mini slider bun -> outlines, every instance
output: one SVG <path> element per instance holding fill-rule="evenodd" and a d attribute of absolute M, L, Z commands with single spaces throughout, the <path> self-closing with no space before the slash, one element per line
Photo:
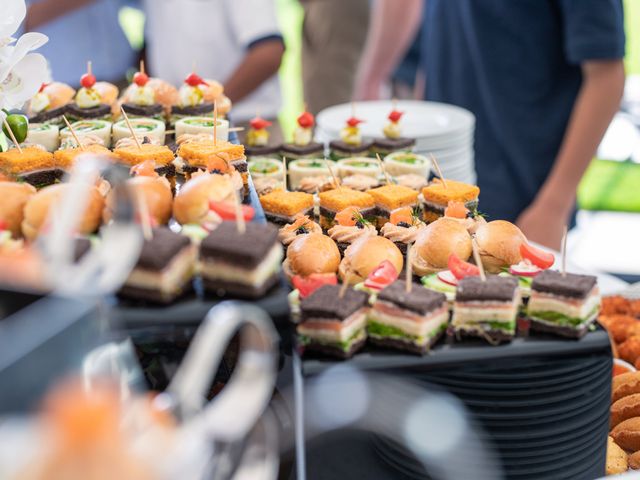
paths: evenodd
<path fill-rule="evenodd" d="M 342 281 L 346 281 L 348 276 L 349 284 L 354 285 L 363 281 L 368 277 L 370 273 L 378 267 L 383 261 L 387 260 L 391 262 L 398 273 L 402 271 L 404 262 L 403 255 L 395 244 L 391 241 L 381 236 L 362 237 L 347 247 L 344 257 L 339 267 L 339 273 Z"/>
<path fill-rule="evenodd" d="M 504 268 L 519 263 L 522 259 L 520 252 L 520 247 L 523 242 L 526 242 L 526 237 L 517 226 L 507 221 L 499 220 L 495 220 L 479 226 L 475 236 L 481 258 L 485 271 L 492 273 L 498 273 Z"/>
<path fill-rule="evenodd" d="M 222 201 L 233 202 L 236 191 L 230 177 L 224 175 L 203 173 L 193 177 L 182 186 L 175 198 L 173 206 L 173 214 L 176 220 L 182 225 L 191 223 L 202 224 L 211 220 L 210 209 L 210 201 Z"/>
<path fill-rule="evenodd" d="M 287 257 L 283 265 L 283 269 L 290 281 L 294 275 L 307 276 L 314 274 L 322 274 L 337 273 L 340 262 L 340 254 L 336 243 L 329 237 L 321 233 L 312 233 L 297 236 L 287 249 Z"/>
<path fill-rule="evenodd" d="M 472 242 L 471 237 L 464 225 L 456 220 L 444 217 L 437 220 L 426 227 L 417 236 L 413 252 L 412 268 L 416 275 L 426 275 L 447 269 L 449 256 L 454 253 L 463 260 L 467 260 L 472 255 Z"/>
<path fill-rule="evenodd" d="M 32 196 L 36 193 L 36 189 L 31 185 L 26 183 L 8 182 L 0 182 L 0 198 L 3 198 L 0 202 L 0 223 L 4 223 L 3 227 L 10 231 L 14 237 L 19 237 L 22 235 L 21 224 L 24 218 L 24 207 Z"/>
<path fill-rule="evenodd" d="M 145 202 L 150 216 L 152 217 L 152 221 L 159 225 L 166 225 L 170 218 L 172 213 L 173 198 L 170 184 L 165 177 L 159 177 L 137 176 L 127 180 L 127 185 L 130 190 L 136 206 L 136 212 L 139 213 L 139 206 L 137 202 L 138 195 L 141 195 Z M 114 200 L 113 191 L 107 197 L 102 220 L 106 223 L 111 220 L 113 214 Z"/>
<path fill-rule="evenodd" d="M 22 231 L 25 237 L 29 240 L 34 240 L 38 235 L 39 231 L 46 222 L 51 206 L 59 202 L 64 195 L 68 193 L 70 186 L 69 184 L 55 184 L 42 189 L 32 196 L 25 206 L 24 213 L 24 218 L 22 222 Z M 84 214 L 76 227 L 77 234 L 86 235 L 95 232 L 99 227 L 101 222 L 104 205 L 104 199 L 96 186 L 86 186 L 89 190 L 86 203 Z"/>

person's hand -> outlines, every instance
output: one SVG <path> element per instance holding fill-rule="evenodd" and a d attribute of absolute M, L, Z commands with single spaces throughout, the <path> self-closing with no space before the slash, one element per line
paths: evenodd
<path fill-rule="evenodd" d="M 355 86 L 354 91 L 353 99 L 356 101 L 377 100 L 381 98 L 382 82 L 372 79 L 365 79 L 358 79 Z"/>
<path fill-rule="evenodd" d="M 528 240 L 535 242 L 558 251 L 560 250 L 565 226 L 567 222 L 567 215 L 557 213 L 558 209 L 546 204 L 542 202 L 535 202 L 523 211 L 517 219 L 516 224 L 526 236 Z"/>

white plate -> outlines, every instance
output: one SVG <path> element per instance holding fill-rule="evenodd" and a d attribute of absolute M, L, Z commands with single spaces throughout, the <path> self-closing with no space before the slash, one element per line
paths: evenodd
<path fill-rule="evenodd" d="M 404 101 L 397 101 L 397 109 L 405 113 L 401 121 L 403 135 L 408 137 L 415 138 L 445 139 L 450 136 L 467 133 L 473 130 L 475 123 L 475 118 L 472 113 L 464 109 L 443 103 L 419 101 Z M 355 113 L 357 117 L 366 121 L 360 125 L 363 136 L 370 138 L 382 136 L 382 129 L 387 122 L 387 116 L 392 108 L 392 101 L 355 102 Z M 317 123 L 320 130 L 332 138 L 337 138 L 346 121 L 352 114 L 351 104 L 347 103 L 330 107 L 320 112 L 317 117 Z"/>

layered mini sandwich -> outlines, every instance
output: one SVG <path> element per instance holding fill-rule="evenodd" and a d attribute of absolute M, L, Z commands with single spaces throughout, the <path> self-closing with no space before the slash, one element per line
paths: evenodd
<path fill-rule="evenodd" d="M 110 160 L 117 161 L 118 157 L 105 147 L 99 144 L 92 144 L 88 145 L 84 145 L 84 149 L 77 147 L 58 150 L 54 152 L 55 165 L 62 170 L 66 170 L 71 168 L 78 157 L 86 153 L 99 155 Z"/>
<path fill-rule="evenodd" d="M 229 173 L 233 168 L 241 174 L 244 186 L 248 184 L 248 167 L 243 146 L 221 141 L 216 144 L 212 141 L 194 141 L 192 142 L 185 142 L 181 144 L 177 151 L 178 158 L 175 160 L 177 171 L 184 174 L 188 177 L 193 173 L 199 170 L 205 170 L 210 172 L 223 173 Z"/>
<path fill-rule="evenodd" d="M 188 237 L 173 232 L 166 227 L 154 228 L 151 239 L 145 240 L 136 265 L 123 286 L 118 293 L 119 296 L 136 300 L 141 300 L 164 304 L 172 302 L 186 291 L 191 290 L 191 281 L 196 267 L 197 250 Z"/>
<path fill-rule="evenodd" d="M 357 207 L 362 217 L 366 219 L 375 216 L 376 211 L 375 202 L 372 196 L 367 193 L 354 190 L 347 188 L 339 188 L 319 193 L 320 215 L 320 224 L 322 228 L 328 229 L 335 225 L 335 215 L 348 207 Z"/>
<path fill-rule="evenodd" d="M 517 279 L 513 278 L 494 276 L 488 276 L 484 281 L 478 276 L 469 276 L 460 280 L 457 287 L 454 305 L 452 323 L 457 336 L 472 336 L 484 338 L 490 343 L 495 344 L 505 341 L 510 341 L 516 334 L 516 318 L 520 301 Z"/>
<path fill-rule="evenodd" d="M 301 192 L 293 192 L 278 189 L 260 197 L 260 201 L 268 221 L 280 225 L 284 225 L 294 222 L 299 215 L 313 216 L 314 200 L 312 194 Z"/>
<path fill-rule="evenodd" d="M 65 84 L 56 82 L 46 84 L 42 84 L 37 94 L 30 100 L 27 110 L 30 123 L 38 123 L 55 125 L 59 127 L 64 125 L 63 116 L 66 112 L 66 107 L 73 99 L 76 93 L 73 88 Z"/>
<path fill-rule="evenodd" d="M 121 146 L 115 149 L 114 153 L 118 158 L 119 162 L 130 167 L 148 161 L 153 161 L 155 164 L 155 172 L 159 175 L 167 177 L 172 183 L 175 183 L 176 169 L 173 164 L 174 156 L 171 150 L 167 147 L 163 145 L 156 145 L 149 143 L 142 143 L 139 148 L 136 144 L 125 146 Z"/>
<path fill-rule="evenodd" d="M 246 135 L 245 142 L 245 152 L 247 157 L 251 159 L 258 157 L 267 157 L 274 156 L 275 158 L 279 158 L 280 145 L 269 145 L 269 141 L 270 133 L 268 129 L 273 123 L 258 116 L 257 116 L 249 121 L 249 129 Z"/>
<path fill-rule="evenodd" d="M 340 299 L 341 286 L 336 285 L 325 285 L 300 301 L 301 323 L 297 326 L 298 340 L 304 354 L 311 352 L 316 352 L 343 359 L 350 357 L 363 346 L 366 340 L 366 320 L 368 309 L 368 294 L 348 288 Z"/>
<path fill-rule="evenodd" d="M 445 295 L 431 291 L 417 286 L 407 293 L 405 281 L 398 280 L 379 292 L 376 300 L 369 313 L 367 327 L 368 336 L 371 342 L 379 345 L 408 351 L 420 354 L 424 354 L 433 346 L 446 330 L 449 318 L 449 314 Z"/>
<path fill-rule="evenodd" d="M 314 116 L 310 112 L 306 111 L 298 116 L 297 123 L 298 124 L 293 133 L 292 142 L 281 146 L 281 153 L 285 158 L 287 163 L 290 161 L 303 158 L 318 158 L 323 156 L 324 148 L 323 144 L 319 143 L 313 141 L 313 129 L 315 122 Z"/>
<path fill-rule="evenodd" d="M 14 148 L 4 152 L 0 152 L 0 169 L 11 176 L 28 183 L 38 188 L 53 184 L 60 180 L 64 174 L 64 170 L 57 165 L 53 154 L 37 147 L 25 147 L 21 152 Z"/>
<path fill-rule="evenodd" d="M 566 337 L 577 338 L 583 337 L 597 317 L 600 307 L 601 300 L 596 276 L 569 274 L 564 275 L 558 271 L 546 270 L 537 275 L 533 281 L 527 311 L 532 330 L 547 332 Z"/>
<path fill-rule="evenodd" d="M 143 70 L 141 64 L 141 71 L 136 72 L 133 76 L 133 82 L 127 90 L 123 100 L 122 107 L 127 114 L 129 118 L 144 118 L 148 120 L 154 119 L 162 122 L 164 127 L 164 108 L 156 99 L 156 92 L 149 83 L 149 77 Z"/>
<path fill-rule="evenodd" d="M 378 154 L 384 156 L 393 152 L 404 151 L 411 151 L 414 147 L 416 143 L 415 139 L 402 136 L 402 130 L 400 125 L 400 121 L 404 113 L 393 108 L 388 117 L 388 122 L 383 128 L 383 133 L 384 137 L 375 139 L 371 148 L 371 153 L 374 155 Z"/>
<path fill-rule="evenodd" d="M 282 247 L 278 240 L 278 229 L 271 224 L 247 223 L 245 232 L 239 232 L 235 222 L 224 221 L 202 241 L 200 248 L 201 272 L 204 287 L 207 292 L 217 295 L 231 295 L 246 298 L 259 298 L 278 282 L 283 256 Z"/>
<path fill-rule="evenodd" d="M 66 111 L 69 121 L 90 120 L 101 120 L 112 121 L 112 105 L 117 99 L 119 91 L 116 86 L 106 82 L 96 82 L 95 76 L 89 71 L 80 78 L 81 87 L 77 92 L 73 101 L 66 106 Z"/>
<path fill-rule="evenodd" d="M 443 216 L 450 201 L 463 202 L 465 206 L 473 217 L 476 214 L 478 205 L 478 198 L 480 191 L 477 186 L 461 182 L 450 180 L 446 180 L 446 187 L 441 180 L 437 179 L 430 184 L 423 188 L 420 198 L 424 212 L 424 219 L 427 223 L 432 222 Z"/>
<path fill-rule="evenodd" d="M 331 141 L 329 145 L 330 149 L 330 158 L 333 160 L 339 160 L 345 158 L 360 156 L 366 156 L 374 142 L 368 141 L 363 141 L 362 135 L 360 129 L 359 124 L 365 122 L 353 116 L 346 120 L 346 125 L 340 130 L 340 140 Z"/>
<path fill-rule="evenodd" d="M 368 193 L 374 198 L 376 209 L 378 227 L 381 227 L 390 220 L 391 212 L 394 210 L 405 207 L 413 208 L 417 206 L 417 201 L 418 193 L 410 188 L 398 185 L 391 184 L 369 190 Z"/>

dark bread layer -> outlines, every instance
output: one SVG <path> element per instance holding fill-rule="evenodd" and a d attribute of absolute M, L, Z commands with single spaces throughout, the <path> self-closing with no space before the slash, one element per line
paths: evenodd
<path fill-rule="evenodd" d="M 588 332 L 589 328 L 594 322 L 595 320 L 583 324 L 576 328 L 567 326 L 555 326 L 529 318 L 530 325 L 528 329 L 539 332 L 544 332 L 568 338 L 580 339 Z"/>
<path fill-rule="evenodd" d="M 402 137 L 403 138 L 392 139 L 384 137 L 374 139 L 373 144 L 373 149 L 379 149 L 387 151 L 393 151 L 397 150 L 406 149 L 412 147 L 416 144 L 416 140 L 412 138 Z"/>
<path fill-rule="evenodd" d="M 191 281 L 189 281 L 180 286 L 182 287 L 170 294 L 164 293 L 158 290 L 147 289 L 143 288 L 124 285 L 117 293 L 117 297 L 142 303 L 163 304 L 164 305 L 172 303 L 176 300 L 193 291 L 193 286 Z"/>
<path fill-rule="evenodd" d="M 265 216 L 268 221 L 275 224 L 280 225 L 286 225 L 292 221 L 289 217 L 285 218 L 285 217 L 274 214 L 265 211 Z M 307 209 L 299 214 L 310 216 L 309 217 L 313 218 L 313 207 Z"/>
<path fill-rule="evenodd" d="M 483 334 L 481 334 L 475 330 L 469 330 L 463 327 L 461 328 L 455 328 L 455 334 L 460 337 L 470 337 L 481 338 L 487 340 L 487 339 L 491 340 L 491 343 L 495 343 L 510 342 L 515 336 L 515 332 L 514 334 L 510 334 L 502 330 L 483 330 Z"/>
<path fill-rule="evenodd" d="M 17 178 L 22 181 L 28 183 L 37 188 L 41 188 L 58 182 L 63 178 L 65 171 L 58 168 L 52 168 L 50 169 L 36 170 L 23 173 L 18 175 Z"/>
<path fill-rule="evenodd" d="M 300 345 L 299 350 L 304 357 L 314 353 L 341 359 L 347 359 L 352 357 L 354 353 L 355 353 L 363 347 L 366 342 L 366 337 L 365 337 L 351 345 L 348 351 L 345 351 L 339 347 L 324 344 L 311 340 L 311 342 L 305 345 Z"/>
<path fill-rule="evenodd" d="M 278 274 L 275 274 L 270 277 L 261 285 L 257 287 L 240 283 L 228 282 L 217 280 L 211 280 L 204 277 L 202 280 L 204 288 L 206 294 L 218 297 L 230 297 L 246 299 L 257 299 L 263 297 L 273 288 L 279 283 L 280 278 Z"/>
<path fill-rule="evenodd" d="M 146 105 L 139 105 L 131 103 L 124 103 L 122 106 L 123 109 L 127 114 L 132 115 L 144 117 L 152 117 L 160 115 L 163 113 L 163 109 L 162 105 L 158 104 Z"/>
<path fill-rule="evenodd" d="M 364 153 L 370 149 L 374 142 L 367 141 L 363 141 L 360 145 L 354 145 L 348 144 L 340 140 L 335 141 L 331 141 L 329 145 L 331 150 L 346 153 L 353 155 Z"/>
<path fill-rule="evenodd" d="M 90 108 L 80 108 L 76 103 L 72 103 L 66 106 L 66 111 L 67 115 L 75 118 L 84 119 L 99 119 L 99 118 L 111 116 L 111 108 L 109 105 L 103 104 Z"/>
<path fill-rule="evenodd" d="M 246 230 L 243 234 L 238 232 L 236 223 L 232 221 L 224 221 L 202 241 L 200 248 L 200 259 L 218 261 L 228 264 L 233 264 L 238 267 L 249 269 L 256 268 L 262 261 L 274 245 L 278 244 L 278 229 L 274 225 L 251 222 L 246 223 Z"/>
<path fill-rule="evenodd" d="M 153 229 L 153 238 L 144 241 L 136 267 L 153 271 L 160 271 L 167 267 L 174 258 L 186 248 L 190 246 L 190 239 L 183 235 L 176 233 L 165 227 L 160 227 Z"/>
<path fill-rule="evenodd" d="M 535 277 L 532 283 L 532 291 L 544 293 L 548 293 L 566 297 L 581 299 L 586 298 L 596 285 L 597 281 L 595 276 L 572 274 L 567 272 L 565 277 L 561 272 L 553 270 L 545 270 Z"/>
<path fill-rule="evenodd" d="M 442 308 L 446 305 L 446 297 L 444 294 L 414 285 L 410 292 L 406 292 L 406 282 L 403 280 L 397 280 L 379 292 L 378 296 L 378 300 L 390 303 L 407 310 L 411 311 L 420 315 L 424 315 Z"/>
<path fill-rule="evenodd" d="M 377 216 L 378 210 L 376 207 L 372 207 L 364 209 L 360 209 L 360 214 L 366 219 L 372 219 Z M 328 218 L 333 219 L 338 212 L 333 211 L 326 208 L 322 206 L 319 207 L 320 215 L 324 216 Z"/>
<path fill-rule="evenodd" d="M 301 146 L 293 144 L 283 144 L 281 147 L 281 151 L 284 156 L 291 155 L 296 156 L 300 156 L 311 155 L 316 153 L 321 154 L 324 150 L 324 146 L 321 144 L 316 142 L 312 142 L 308 144 Z"/>
<path fill-rule="evenodd" d="M 245 146 L 245 154 L 250 157 L 257 156 L 264 156 L 276 154 L 280 151 L 281 147 L 280 145 L 269 145 L 265 146 Z"/>
<path fill-rule="evenodd" d="M 172 114 L 186 116 L 209 116 L 213 119 L 213 111 L 214 107 L 213 103 L 203 103 L 198 105 L 192 106 L 182 106 L 174 105 L 171 112 Z"/>
<path fill-rule="evenodd" d="M 490 301 L 509 302 L 513 300 L 518 284 L 518 279 L 509 277 L 502 277 L 495 275 L 488 275 L 485 282 L 478 276 L 466 277 L 459 281 L 456 292 L 456 302 L 481 301 Z"/>
<path fill-rule="evenodd" d="M 329 319 L 334 319 L 338 321 L 342 321 L 360 309 L 368 304 L 368 295 L 363 292 L 354 290 L 353 288 L 348 288 L 341 299 L 339 296 L 342 285 L 324 285 L 308 296 L 302 299 L 300 304 L 301 316 L 302 321 L 314 318 Z"/>
<path fill-rule="evenodd" d="M 66 105 L 54 109 L 48 110 L 38 113 L 30 117 L 29 120 L 32 123 L 44 123 L 60 117 L 65 114 L 67 110 Z"/>

